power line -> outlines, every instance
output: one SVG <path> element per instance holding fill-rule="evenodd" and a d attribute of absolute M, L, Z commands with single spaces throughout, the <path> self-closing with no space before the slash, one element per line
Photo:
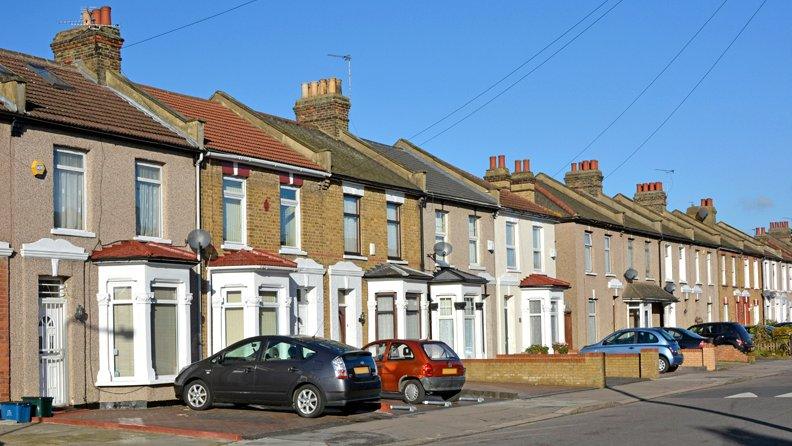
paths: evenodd
<path fill-rule="evenodd" d="M 507 74 L 470 99 L 466 102 L 420 131 L 410 136 L 409 139 L 412 139 L 424 133 L 438 124 L 442 122 L 493 89 L 533 60 L 551 46 L 561 39 L 587 19 L 610 0 L 605 0 L 589 12 L 583 17 L 557 37 L 548 43 L 541 49 L 535 53 L 528 59 L 516 67 Z"/>
<path fill-rule="evenodd" d="M 562 172 L 569 163 L 573 162 L 590 148 L 594 144 L 639 100 L 670 67 L 697 37 L 702 31 L 724 6 L 728 0 L 724 0 L 709 17 L 685 43 L 678 51 L 656 75 L 625 108 L 581 150 L 576 154 L 566 163 L 559 168 L 552 176 L 555 176 Z"/>
<path fill-rule="evenodd" d="M 523 80 L 540 68 L 546 63 L 576 40 L 583 34 L 596 24 L 620 4 L 624 1 L 620 0 L 601 15 L 577 34 L 546 58 L 540 63 L 515 81 L 507 86 L 506 88 L 490 99 L 435 135 L 421 142 L 420 145 L 426 144 L 452 129 L 465 120 L 485 107 L 504 94 Z"/>
<path fill-rule="evenodd" d="M 713 63 L 699 79 L 689 92 L 654 130 L 618 165 L 603 178 L 609 177 L 623 166 L 651 140 L 653 136 L 659 132 L 703 82 L 718 64 L 733 45 L 744 32 L 755 17 L 767 2 L 767 0 L 763 0 L 762 2 L 748 19 L 740 30 L 730 42 Z"/>
<path fill-rule="evenodd" d="M 169 30 L 149 37 L 123 46 L 124 49 L 147 42 L 154 39 L 173 33 L 192 26 L 212 19 L 228 13 L 258 1 L 259 0 L 250 0 L 230 8 L 206 17 L 197 20 L 192 22 Z"/>

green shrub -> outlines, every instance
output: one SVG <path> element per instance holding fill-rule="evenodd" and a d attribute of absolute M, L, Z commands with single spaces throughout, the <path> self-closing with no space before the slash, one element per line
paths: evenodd
<path fill-rule="evenodd" d="M 568 354 L 569 350 L 569 345 L 565 343 L 554 343 L 553 345 L 553 349 L 556 354 Z"/>
<path fill-rule="evenodd" d="M 525 350 L 525 353 L 532 354 L 544 354 L 544 355 L 548 354 L 549 350 L 549 348 L 545 346 L 541 345 L 532 345 Z"/>

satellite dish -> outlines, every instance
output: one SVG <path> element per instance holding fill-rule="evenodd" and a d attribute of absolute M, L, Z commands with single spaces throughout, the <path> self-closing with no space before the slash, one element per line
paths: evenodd
<path fill-rule="evenodd" d="M 635 280 L 638 276 L 638 274 L 636 270 L 632 268 L 629 268 L 625 271 L 624 276 L 626 280 L 631 281 Z"/>
<path fill-rule="evenodd" d="M 438 242 L 434 244 L 433 249 L 435 256 L 445 257 L 451 254 L 453 250 L 453 246 L 449 243 L 443 242 Z"/>
<path fill-rule="evenodd" d="M 700 207 L 696 214 L 697 219 L 701 221 L 702 221 L 708 216 L 709 212 L 708 210 Z"/>
<path fill-rule="evenodd" d="M 194 252 L 201 252 L 211 244 L 211 238 L 210 234 L 206 231 L 201 229 L 196 229 L 191 231 L 188 235 L 187 239 L 187 243 Z"/>
<path fill-rule="evenodd" d="M 672 295 L 675 290 L 676 288 L 676 286 L 673 282 L 669 281 L 667 281 L 663 289 Z"/>

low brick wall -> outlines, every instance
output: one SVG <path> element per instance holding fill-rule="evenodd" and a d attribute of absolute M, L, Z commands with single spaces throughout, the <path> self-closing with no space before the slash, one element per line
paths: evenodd
<path fill-rule="evenodd" d="M 499 355 L 493 359 L 470 359 L 463 361 L 466 368 L 466 380 L 473 381 L 511 383 L 526 383 L 538 385 L 601 388 L 605 386 L 605 365 L 604 354 L 554 355 L 536 355 L 518 354 L 516 355 Z"/>
<path fill-rule="evenodd" d="M 645 349 L 640 352 L 640 378 L 645 379 L 657 379 L 659 376 L 659 351 L 656 349 Z"/>
<path fill-rule="evenodd" d="M 635 378 L 641 378 L 640 357 L 638 354 L 607 354 L 605 357 L 605 371 L 606 377 Z"/>
<path fill-rule="evenodd" d="M 684 357 L 684 361 L 681 367 L 692 367 L 703 368 L 708 371 L 714 371 L 716 368 L 716 349 L 710 346 L 700 349 L 682 349 L 682 353 Z"/>
<path fill-rule="evenodd" d="M 752 363 L 756 360 L 753 356 L 746 355 L 730 345 L 720 345 L 715 347 L 715 354 L 717 362 L 729 362 Z"/>

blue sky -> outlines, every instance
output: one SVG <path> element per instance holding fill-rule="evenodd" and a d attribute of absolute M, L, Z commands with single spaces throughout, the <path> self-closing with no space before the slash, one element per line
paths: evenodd
<path fill-rule="evenodd" d="M 417 133 L 516 67 L 599 4 L 603 0 L 486 2 L 437 1 L 427 2 L 273 2 L 261 0 L 227 15 L 124 50 L 122 69 L 133 80 L 203 97 L 222 89 L 260 110 L 289 117 L 301 82 L 335 75 L 347 81 L 344 62 L 325 56 L 330 53 L 353 55 L 352 128 L 359 135 L 388 142 Z M 769 221 L 792 217 L 792 163 L 789 149 L 792 133 L 792 1 L 770 0 L 712 73 L 669 122 L 634 158 L 605 181 L 606 192 L 632 195 L 638 182 L 664 181 L 670 206 L 682 209 L 704 197 L 714 197 L 719 217 L 746 231 Z M 514 158 L 531 158 L 533 170 L 562 176 L 570 160 L 632 100 L 723 1 L 645 1 L 627 0 L 538 70 L 463 123 L 423 147 L 476 174 L 483 175 L 489 155 L 506 154 L 510 167 Z M 579 159 L 597 159 L 606 174 L 622 161 L 675 107 L 752 14 L 761 0 L 730 0 L 695 41 L 634 107 Z M 0 47 L 50 57 L 50 37 L 69 26 L 57 22 L 62 19 L 77 20 L 84 2 L 53 0 L 32 3 L 16 2 L 0 30 Z M 114 22 L 120 24 L 123 36 L 129 44 L 242 2 L 193 0 L 189 9 L 178 1 L 125 0 L 111 2 Z M 455 117 L 413 140 L 418 144 L 455 121 Z M 542 55 L 511 79 L 517 78 L 544 59 Z M 675 169 L 673 175 L 654 169 Z M 510 80 L 492 91 L 498 93 Z"/>

